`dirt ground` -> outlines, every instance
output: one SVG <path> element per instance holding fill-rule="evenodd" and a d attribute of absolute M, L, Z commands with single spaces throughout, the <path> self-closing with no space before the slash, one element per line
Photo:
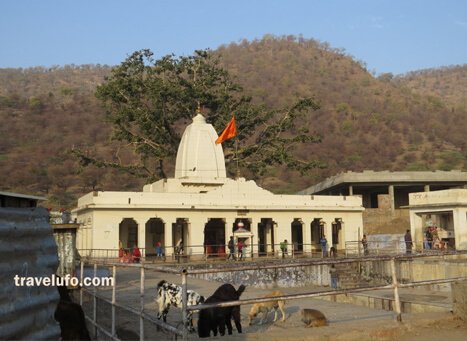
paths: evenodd
<path fill-rule="evenodd" d="M 234 327 L 233 335 L 227 335 L 223 337 L 212 337 L 209 339 L 252 340 L 286 340 L 292 337 L 293 341 L 304 340 L 354 341 L 361 340 L 441 341 L 467 340 L 467 322 L 457 319 L 450 313 L 434 313 L 402 314 L 402 322 L 396 322 L 394 312 L 377 310 L 351 304 L 318 299 L 299 299 L 286 302 L 286 321 L 272 322 L 274 314 L 270 314 L 267 322 L 261 326 L 256 323 L 249 327 L 247 315 L 252 305 L 243 305 L 241 309 L 243 333 L 239 335 Z M 117 302 L 123 305 L 132 307 L 139 310 L 140 296 L 139 269 L 124 269 L 117 272 Z M 179 276 L 146 271 L 145 278 L 144 310 L 155 318 L 157 310 L 155 299 L 157 283 L 162 279 L 180 284 Z M 139 327 L 138 317 L 119 308 L 116 313 L 118 336 L 125 340 L 138 339 Z M 329 326 L 317 328 L 305 328 L 299 313 L 302 308 L 311 308 L 321 310 L 329 320 Z M 221 283 L 189 278 L 187 287 L 208 297 Z M 170 335 L 159 332 L 151 323 L 145 323 L 144 340 L 171 340 Z M 271 290 L 252 287 L 248 287 L 241 298 L 245 299 L 264 296 Z M 181 309 L 171 308 L 168 315 L 168 323 L 178 328 L 181 324 Z M 110 305 L 100 304 L 98 309 L 101 322 L 110 327 Z M 300 293 L 323 290 L 323 288 L 308 286 L 296 288 L 280 288 L 284 294 Z M 92 316 L 92 300 L 86 299 L 82 306 L 88 314 Z M 111 298 L 111 289 L 98 290 L 102 296 Z M 190 334 L 188 339 L 197 339 L 197 334 Z"/>

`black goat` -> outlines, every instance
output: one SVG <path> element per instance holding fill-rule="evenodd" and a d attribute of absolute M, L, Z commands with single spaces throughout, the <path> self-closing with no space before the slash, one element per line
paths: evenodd
<path fill-rule="evenodd" d="M 68 340 L 81 340 L 86 341 L 91 340 L 86 324 L 84 313 L 82 308 L 79 304 L 73 303 L 66 287 L 67 286 L 57 286 L 60 296 L 60 300 L 55 311 L 54 316 L 55 320 L 60 323 L 61 335 L 61 340 L 65 341 Z"/>
<path fill-rule="evenodd" d="M 198 326 L 198 333 L 199 337 L 209 337 L 212 330 L 215 337 L 218 331 L 222 337 L 225 333 L 225 326 L 227 326 L 228 334 L 232 335 L 232 325 L 231 320 L 233 317 L 238 333 L 242 333 L 240 310 L 240 306 L 233 306 L 229 307 L 221 307 L 201 309 L 199 313 Z M 241 284 L 237 291 L 231 284 L 222 284 L 209 298 L 205 300 L 205 304 L 212 303 L 217 303 L 238 300 L 246 287 Z"/>

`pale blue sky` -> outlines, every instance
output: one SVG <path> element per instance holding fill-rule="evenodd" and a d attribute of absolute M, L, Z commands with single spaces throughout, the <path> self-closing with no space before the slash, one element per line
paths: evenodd
<path fill-rule="evenodd" d="M 356 59 L 366 62 L 369 70 L 379 74 L 385 72 L 398 74 L 421 69 L 467 63 L 467 0 L 289 0 L 285 1 L 273 0 L 264 1 L 254 0 L 175 0 L 171 1 L 151 0 L 0 0 L 0 68 L 62 65 L 69 64 L 101 64 L 116 65 L 125 59 L 131 52 L 144 48 L 150 48 L 158 56 L 169 54 L 184 55 L 192 54 L 195 49 L 216 48 L 221 45 L 246 39 L 251 40 L 262 37 L 266 34 L 283 35 L 301 35 L 328 43 L 335 48 L 342 48 Z"/>

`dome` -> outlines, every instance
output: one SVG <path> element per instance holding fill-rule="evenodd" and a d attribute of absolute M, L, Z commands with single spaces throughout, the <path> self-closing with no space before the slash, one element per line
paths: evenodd
<path fill-rule="evenodd" d="M 214 128 L 211 124 L 206 123 L 204 116 L 198 113 L 193 119 L 193 121 L 185 130 L 180 143 L 177 154 L 175 172 L 175 178 L 195 177 L 208 178 L 226 178 L 225 161 L 221 144 L 214 144 L 218 136 Z"/>

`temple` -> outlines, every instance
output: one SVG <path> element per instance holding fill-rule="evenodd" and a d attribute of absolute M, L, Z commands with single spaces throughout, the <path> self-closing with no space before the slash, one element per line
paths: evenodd
<path fill-rule="evenodd" d="M 153 253 L 156 242 L 161 242 L 167 256 L 173 255 L 176 245 L 183 245 L 184 255 L 193 258 L 211 256 L 221 256 L 225 254 L 230 235 L 246 244 L 246 257 L 259 257 L 279 253 L 279 242 L 288 241 L 290 251 L 298 255 L 320 250 L 319 240 L 325 234 L 329 245 L 341 250 L 345 248 L 345 241 L 358 241 L 362 233 L 362 200 L 360 196 L 277 195 L 260 187 L 253 181 L 242 178 L 232 179 L 227 177 L 222 146 L 214 143 L 218 136 L 212 125 L 207 123 L 202 114 L 197 114 L 182 136 L 176 159 L 175 177 L 161 180 L 144 186 L 142 192 L 110 192 L 106 191 L 92 192 L 79 198 L 77 208 L 72 212 L 81 226 L 78 233 L 77 246 L 83 256 L 95 249 L 118 250 L 120 244 L 124 248 L 140 247 L 147 254 Z"/>

